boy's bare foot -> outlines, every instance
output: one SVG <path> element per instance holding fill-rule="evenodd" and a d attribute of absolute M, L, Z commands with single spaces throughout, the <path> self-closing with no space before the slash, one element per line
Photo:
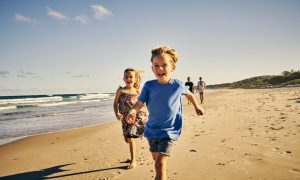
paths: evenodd
<path fill-rule="evenodd" d="M 127 169 L 132 169 L 136 167 L 136 161 L 132 161 L 134 162 L 131 162 L 129 166 L 128 165 Z"/>

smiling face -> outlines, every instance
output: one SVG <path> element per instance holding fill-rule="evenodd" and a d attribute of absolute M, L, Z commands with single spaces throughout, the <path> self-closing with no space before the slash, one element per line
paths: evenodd
<path fill-rule="evenodd" d="M 124 75 L 123 79 L 126 85 L 126 87 L 133 87 L 134 83 L 136 83 L 136 81 L 135 72 L 133 71 L 128 71 L 124 73 Z"/>
<path fill-rule="evenodd" d="M 170 63 L 172 62 L 172 59 L 170 55 L 166 54 L 162 55 L 159 55 L 154 57 L 152 63 L 152 70 L 154 73 L 159 83 L 167 83 L 171 79 L 171 75 L 175 68 L 176 67 L 174 63 Z"/>

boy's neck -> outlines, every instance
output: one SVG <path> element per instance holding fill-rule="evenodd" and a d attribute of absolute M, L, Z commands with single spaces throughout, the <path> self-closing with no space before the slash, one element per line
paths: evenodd
<path fill-rule="evenodd" d="M 157 79 L 157 82 L 161 84 L 166 84 L 170 82 L 172 78 L 167 79 L 169 80 L 163 81 L 162 82 Z"/>

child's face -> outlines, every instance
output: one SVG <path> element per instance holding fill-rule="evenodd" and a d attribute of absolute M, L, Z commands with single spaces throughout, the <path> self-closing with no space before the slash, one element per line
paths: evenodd
<path fill-rule="evenodd" d="M 152 63 L 152 69 L 159 83 L 167 83 L 171 79 L 171 75 L 172 73 L 175 69 L 175 66 L 172 62 L 171 64 L 172 58 L 168 54 L 164 54 L 166 55 L 158 56 L 154 57 Z"/>
<path fill-rule="evenodd" d="M 127 72 L 124 74 L 124 75 L 123 79 L 127 87 L 133 87 L 134 83 L 136 83 L 136 81 L 135 72 L 131 71 Z"/>

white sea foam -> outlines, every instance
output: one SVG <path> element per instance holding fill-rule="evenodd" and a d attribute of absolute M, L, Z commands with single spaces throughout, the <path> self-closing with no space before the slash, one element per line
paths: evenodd
<path fill-rule="evenodd" d="M 91 100 L 83 100 L 78 103 L 84 103 L 97 102 L 102 101 L 99 99 L 95 99 Z"/>
<path fill-rule="evenodd" d="M 75 101 L 76 102 L 56 102 L 52 103 L 40 104 L 37 106 L 42 107 L 48 107 L 55 106 L 59 106 L 73 104 L 79 103 Z"/>
<path fill-rule="evenodd" d="M 0 105 L 6 105 L 10 104 L 14 105 L 31 104 L 45 103 L 50 102 L 58 101 L 62 101 L 64 99 L 60 96 L 55 96 L 51 97 L 47 97 L 35 98 L 30 98 L 14 99 L 6 99 L 0 100 Z"/>
<path fill-rule="evenodd" d="M 110 100 L 110 94 L 106 94 L 100 93 L 98 94 L 91 94 L 81 95 L 79 99 L 82 100 L 91 100 L 98 99 L 109 98 Z"/>
<path fill-rule="evenodd" d="M 16 106 L 5 106 L 1 107 L 0 105 L 0 111 L 3 110 L 7 110 L 16 109 L 18 107 Z"/>

